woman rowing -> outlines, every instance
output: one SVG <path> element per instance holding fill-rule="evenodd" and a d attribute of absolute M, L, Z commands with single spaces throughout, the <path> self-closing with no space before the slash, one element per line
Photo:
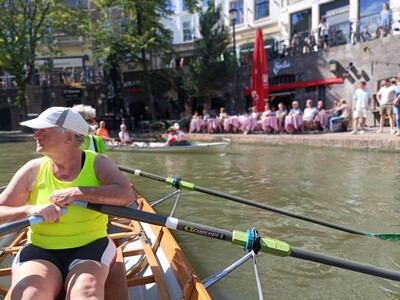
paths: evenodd
<path fill-rule="evenodd" d="M 89 131 L 90 127 L 78 112 L 66 107 L 51 107 L 35 118 L 20 124 L 37 130 L 34 135 L 37 142 L 36 151 L 45 156 L 27 162 L 14 176 L 4 192 L 0 194 L 0 222 L 4 223 L 24 219 L 33 215 L 42 216 L 44 223 L 31 226 L 28 233 L 28 243 L 19 251 L 12 267 L 12 284 L 6 299 L 55 299 L 60 292 L 65 289 L 67 299 L 103 299 L 105 282 L 111 265 L 116 257 L 116 246 L 107 236 L 108 216 L 69 204 L 76 199 L 93 203 L 126 206 L 137 198 L 128 180 L 127 180 L 112 161 L 105 156 L 91 151 L 82 151 L 80 147 Z M 66 206 L 67 212 L 62 216 L 62 210 Z"/>

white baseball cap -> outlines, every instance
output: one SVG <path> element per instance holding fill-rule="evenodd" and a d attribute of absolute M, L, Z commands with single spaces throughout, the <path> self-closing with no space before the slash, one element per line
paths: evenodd
<path fill-rule="evenodd" d="M 61 127 L 74 132 L 77 134 L 83 135 L 85 136 L 89 134 L 90 126 L 84 119 L 79 112 L 75 111 L 70 108 L 64 107 L 51 107 L 46 110 L 40 114 L 37 118 L 26 121 L 20 123 L 20 125 L 29 127 L 35 129 L 40 129 L 57 127 Z"/>

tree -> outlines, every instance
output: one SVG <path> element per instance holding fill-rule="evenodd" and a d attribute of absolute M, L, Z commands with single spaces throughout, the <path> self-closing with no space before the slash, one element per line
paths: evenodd
<path fill-rule="evenodd" d="M 194 60 L 188 67 L 179 69 L 179 76 L 183 82 L 183 86 L 188 96 L 185 109 L 186 115 L 190 115 L 193 97 L 206 97 L 209 106 L 211 102 L 211 97 L 215 95 L 224 88 L 228 78 L 232 76 L 236 67 L 236 60 L 234 55 L 224 53 L 229 43 L 229 33 L 228 28 L 224 25 L 222 17 L 222 8 L 219 4 L 216 8 L 214 1 L 210 1 L 206 11 L 200 11 L 200 16 L 199 21 L 201 38 L 195 41 Z"/>
<path fill-rule="evenodd" d="M 31 82 L 35 67 L 35 62 L 39 49 L 44 52 L 54 52 L 55 48 L 51 45 L 44 41 L 54 40 L 53 35 L 63 33 L 70 34 L 77 34 L 83 26 L 82 10 L 78 10 L 63 3 L 65 1 L 50 0 L 0 0 L 0 55 L 1 69 L 6 72 L 15 76 L 15 80 L 17 91 L 16 103 L 21 107 L 26 117 L 27 111 L 27 99 L 25 93 L 27 85 Z"/>
<path fill-rule="evenodd" d="M 122 85 L 117 82 L 121 75 L 117 75 L 119 66 L 124 65 L 130 66 L 132 69 L 141 70 L 143 74 L 143 81 L 144 89 L 149 105 L 153 121 L 156 117 L 151 81 L 151 73 L 150 57 L 156 57 L 167 62 L 172 56 L 173 50 L 171 42 L 172 38 L 171 32 L 163 26 L 162 20 L 174 13 L 168 5 L 170 1 L 166 0 L 100 0 L 93 1 L 93 5 L 95 12 L 92 19 L 93 27 L 97 29 L 91 31 L 91 36 L 93 44 L 94 54 L 97 58 L 104 63 L 103 65 L 110 74 L 114 74 L 112 78 L 114 85 Z M 196 0 L 188 0 L 187 2 L 189 9 L 194 9 L 197 2 Z"/>

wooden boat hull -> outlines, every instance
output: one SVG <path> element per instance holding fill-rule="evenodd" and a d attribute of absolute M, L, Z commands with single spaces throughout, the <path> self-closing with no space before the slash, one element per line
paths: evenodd
<path fill-rule="evenodd" d="M 117 259 L 110 271 L 107 281 L 105 299 L 116 299 L 120 300 L 129 299 L 211 299 L 196 273 L 170 232 L 167 228 L 135 221 L 110 217 L 110 235 L 114 240 L 118 247 Z M 3 239 L 3 251 L 0 255 L 0 262 L 2 267 L 0 271 L 0 297 L 6 295 L 10 282 L 11 269 L 9 268 L 15 255 L 26 240 L 26 230 L 17 234 L 10 240 Z M 145 199 L 140 199 L 137 204 L 139 209 L 153 213 L 154 211 Z"/>
<path fill-rule="evenodd" d="M 164 143 L 141 143 L 139 142 L 132 145 L 106 145 L 106 151 L 118 151 L 125 152 L 154 153 L 177 154 L 225 154 L 228 150 L 230 142 L 221 142 L 199 143 L 194 143 L 190 145 L 184 146 L 171 146 L 167 147 Z"/>

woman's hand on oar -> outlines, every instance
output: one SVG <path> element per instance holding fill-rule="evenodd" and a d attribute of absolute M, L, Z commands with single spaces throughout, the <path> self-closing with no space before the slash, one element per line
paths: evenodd
<path fill-rule="evenodd" d="M 173 217 L 168 217 L 135 209 L 125 207 L 95 204 L 83 202 L 76 203 L 72 202 L 71 204 L 91 209 L 109 215 L 135 220 L 141 222 L 152 224 L 186 232 L 231 242 L 244 247 L 249 251 L 253 250 L 257 250 L 279 256 L 290 256 L 309 261 L 320 263 L 370 275 L 392 280 L 400 281 L 400 272 L 385 269 L 374 266 L 323 254 L 294 247 L 284 242 L 266 237 L 258 237 L 251 239 L 249 232 L 233 231 L 229 231 L 178 219 Z"/>
<path fill-rule="evenodd" d="M 44 222 L 44 218 L 38 215 L 33 215 L 29 217 L 29 218 L 1 225 L 0 226 L 0 236 L 3 236 L 10 233 L 15 232 L 24 228 Z M 67 210 L 66 208 L 62 208 L 61 211 L 61 215 L 65 214 Z"/>
<path fill-rule="evenodd" d="M 253 201 L 247 199 L 208 189 L 198 186 L 192 183 L 180 180 L 177 180 L 177 178 L 165 177 L 141 171 L 142 170 L 133 169 L 118 165 L 119 169 L 124 172 L 151 179 L 173 185 L 175 187 L 200 192 L 244 204 L 291 217 L 326 227 L 349 233 L 354 234 L 368 236 L 372 236 L 383 240 L 392 241 L 400 241 L 400 234 L 392 233 L 380 233 L 376 234 L 368 232 L 350 228 L 325 221 L 305 216 L 300 215 L 264 204 Z"/>

